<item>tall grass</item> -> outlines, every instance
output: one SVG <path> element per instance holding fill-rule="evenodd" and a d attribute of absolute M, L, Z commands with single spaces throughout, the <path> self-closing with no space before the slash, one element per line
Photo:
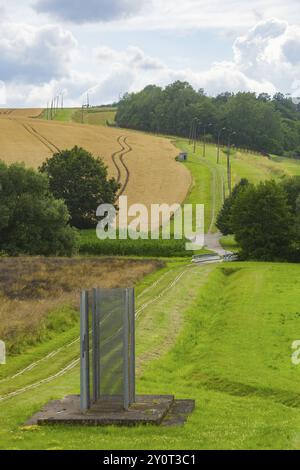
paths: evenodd
<path fill-rule="evenodd" d="M 160 240 L 142 239 L 134 240 L 130 239 L 122 240 L 117 239 L 115 240 L 108 239 L 104 240 L 98 240 L 94 229 L 81 231 L 80 252 L 82 254 L 97 255 L 106 255 L 110 256 L 114 255 L 121 256 L 166 257 L 191 257 L 191 252 L 185 250 L 185 240 L 178 240 L 172 239 L 168 240 L 158 239 Z"/>

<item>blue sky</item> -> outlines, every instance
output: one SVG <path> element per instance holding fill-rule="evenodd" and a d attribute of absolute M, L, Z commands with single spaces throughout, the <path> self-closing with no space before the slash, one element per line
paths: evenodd
<path fill-rule="evenodd" d="M 280 91 L 300 96 L 300 15 L 299 0 L 252 0 L 251 4 L 235 0 L 186 0 L 179 2 L 168 0 L 17 0 L 10 2 L 0 0 L 0 105 L 13 106 L 45 106 L 52 96 L 63 91 L 67 105 L 80 105 L 85 94 L 89 91 L 92 104 L 108 103 L 117 99 L 120 94 L 139 90 L 151 82 L 163 86 L 177 79 L 190 81 L 195 88 L 204 88 L 208 94 L 214 95 L 223 91 L 249 91 L 274 93 Z"/>

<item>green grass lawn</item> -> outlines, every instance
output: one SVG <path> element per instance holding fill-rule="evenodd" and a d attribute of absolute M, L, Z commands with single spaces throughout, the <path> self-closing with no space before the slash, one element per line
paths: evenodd
<path fill-rule="evenodd" d="M 85 109 L 82 116 L 82 109 L 80 108 L 66 108 L 57 110 L 57 111 L 53 119 L 55 121 L 73 122 L 82 123 L 82 118 L 83 116 L 83 123 L 86 124 L 98 125 L 102 125 L 106 126 L 108 121 L 110 124 L 114 124 L 115 120 L 116 112 L 116 108 L 102 107 L 97 108 L 93 108 Z M 44 110 L 42 114 L 42 119 L 47 119 L 47 110 Z"/>
<path fill-rule="evenodd" d="M 227 235 L 229 236 L 224 236 L 220 239 L 220 243 L 223 248 L 228 251 L 234 252 L 238 252 L 239 251 L 239 247 L 235 239 L 234 235 Z"/>
<path fill-rule="evenodd" d="M 291 364 L 292 342 L 300 338 L 300 265 L 257 263 L 233 263 L 192 267 L 181 261 L 168 266 L 160 273 L 154 273 L 138 287 L 139 304 L 150 299 L 169 284 L 178 273 L 184 273 L 179 283 L 144 311 L 137 323 L 138 380 L 137 385 L 139 393 L 173 393 L 179 398 L 194 398 L 198 406 L 184 427 L 92 428 L 74 427 L 21 427 L 24 421 L 50 399 L 79 391 L 79 372 L 77 367 L 60 377 L 18 397 L 0 403 L 0 447 L 7 449 L 221 449 L 300 449 L 300 367 Z M 151 285 L 163 275 L 153 292 Z M 2 385 L 1 396 L 6 386 L 12 389 L 13 384 Z M 31 371 L 31 379 L 37 372 Z M 44 375 L 48 371 L 44 364 Z"/>
<path fill-rule="evenodd" d="M 208 144 L 206 147 L 206 158 L 203 157 L 203 144 L 198 141 L 195 154 L 193 151 L 193 145 L 189 145 L 188 139 L 176 139 L 175 143 L 179 149 L 188 152 L 188 161 L 184 164 L 189 170 L 193 177 L 193 185 L 186 201 L 188 203 L 201 203 L 205 205 L 205 231 L 216 231 L 215 225 L 216 217 L 223 203 L 223 197 L 228 195 L 226 158 L 226 150 L 220 150 L 220 163 L 217 165 L 217 150 L 215 144 Z M 247 178 L 250 182 L 255 183 L 273 178 L 277 180 L 285 175 L 287 176 L 300 175 L 300 161 L 281 157 L 273 157 L 272 159 L 249 153 L 233 152 L 231 157 L 232 175 L 232 186 L 238 183 L 241 178 Z"/>
<path fill-rule="evenodd" d="M 217 214 L 223 202 L 225 174 L 223 168 L 213 163 L 212 158 L 202 158 L 202 148 L 199 144 L 194 155 L 193 150 L 193 146 L 189 145 L 187 140 L 177 140 L 176 145 L 182 150 L 188 152 L 188 161 L 184 163 L 191 173 L 193 178 L 193 184 L 189 194 L 185 202 L 192 204 L 202 203 L 205 207 L 205 232 L 211 231 L 215 232 L 215 222 Z M 207 148 L 209 153 L 212 154 L 212 149 L 209 145 Z"/>

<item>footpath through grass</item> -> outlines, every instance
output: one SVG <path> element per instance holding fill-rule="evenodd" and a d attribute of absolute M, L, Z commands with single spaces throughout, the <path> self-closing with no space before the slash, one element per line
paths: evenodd
<path fill-rule="evenodd" d="M 300 366 L 294 366 L 291 361 L 292 342 L 300 338 L 300 265 L 262 263 L 234 263 L 229 264 L 187 267 L 180 283 L 160 300 L 144 312 L 137 325 L 138 376 L 137 385 L 139 393 L 173 393 L 179 398 L 195 398 L 198 406 L 184 427 L 95 428 L 73 427 L 37 427 L 23 428 L 22 424 L 29 415 L 39 409 L 48 400 L 79 391 L 79 372 L 77 367 L 49 384 L 0 404 L 1 423 L 0 436 L 0 447 L 20 449 L 38 448 L 45 449 L 210 449 L 300 449 Z M 164 283 L 171 274 L 165 271 Z M 146 297 L 151 292 L 144 290 Z"/>

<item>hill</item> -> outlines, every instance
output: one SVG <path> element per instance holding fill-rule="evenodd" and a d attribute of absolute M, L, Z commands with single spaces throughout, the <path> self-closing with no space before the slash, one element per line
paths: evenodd
<path fill-rule="evenodd" d="M 166 203 L 170 204 L 183 202 L 191 184 L 191 178 L 188 170 L 175 160 L 177 150 L 168 139 L 126 130 L 101 126 L 63 122 L 51 121 L 28 117 L 33 115 L 38 116 L 42 110 L 13 110 L 7 114 L 3 109 L 0 118 L 0 158 L 7 163 L 22 162 L 31 167 L 38 168 L 45 159 L 61 149 L 71 148 L 75 145 L 81 146 L 91 152 L 96 156 L 100 156 L 108 167 L 110 176 L 114 176 L 122 184 L 122 194 L 128 196 L 129 205 L 136 203 L 145 204 L 148 208 L 153 203 Z"/>
<path fill-rule="evenodd" d="M 48 427 L 23 427 L 22 423 L 50 399 L 79 391 L 78 345 L 76 341 L 76 328 L 70 331 L 74 336 L 63 333 L 49 343 L 31 349 L 29 355 L 12 359 L 7 374 L 12 375 L 23 359 L 23 368 L 34 360 L 40 360 L 20 376 L 0 382 L 0 396 L 11 396 L 0 402 L 1 416 L 0 442 L 2 448 L 29 449 L 222 449 L 299 449 L 300 396 L 298 391 L 300 383 L 299 368 L 291 363 L 292 344 L 300 335 L 299 294 L 300 267 L 296 265 L 263 263 L 244 263 L 216 266 L 192 267 L 173 263 L 139 283 L 137 309 L 140 313 L 137 323 L 137 384 L 139 393 L 173 393 L 180 397 L 196 399 L 196 409 L 184 427 L 144 427 L 119 429 L 113 427 L 102 430 L 96 428 Z"/>

